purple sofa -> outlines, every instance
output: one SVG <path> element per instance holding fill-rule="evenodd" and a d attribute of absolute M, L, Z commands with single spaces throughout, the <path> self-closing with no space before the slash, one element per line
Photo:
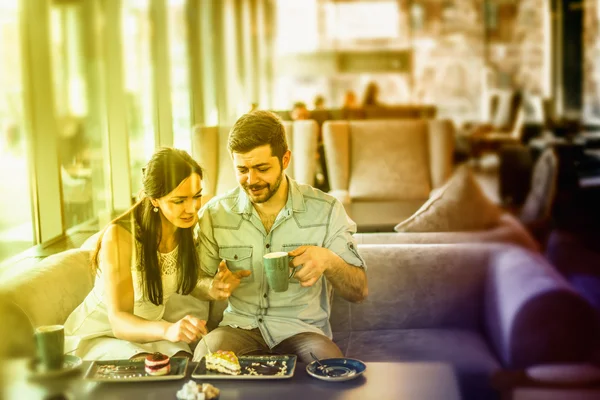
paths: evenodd
<path fill-rule="evenodd" d="M 594 310 L 540 255 L 519 247 L 500 244 L 360 245 L 360 251 L 368 264 L 369 296 L 365 302 L 355 305 L 335 296 L 331 319 L 335 340 L 346 356 L 368 361 L 442 361 L 454 365 L 464 399 L 493 399 L 499 397 L 490 384 L 490 376 L 499 369 L 519 369 L 538 364 L 557 362 L 585 362 L 591 357 L 590 349 L 598 336 Z"/>
<path fill-rule="evenodd" d="M 554 230 L 550 235 L 546 249 L 546 257 L 583 297 L 589 301 L 600 315 L 600 233 L 590 234 L 568 232 L 564 230 Z"/>

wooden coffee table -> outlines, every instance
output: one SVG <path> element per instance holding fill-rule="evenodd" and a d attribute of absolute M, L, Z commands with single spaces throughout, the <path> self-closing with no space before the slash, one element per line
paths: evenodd
<path fill-rule="evenodd" d="M 307 375 L 305 364 L 299 363 L 296 367 L 294 377 L 290 379 L 254 381 L 245 380 L 194 380 L 198 382 L 209 382 L 221 390 L 220 399 L 256 400 L 261 399 L 309 400 L 332 399 L 354 400 L 375 399 L 435 399 L 456 400 L 460 399 L 459 388 L 455 374 L 451 365 L 442 363 L 416 363 L 372 362 L 367 364 L 367 369 L 364 375 L 356 379 L 344 382 L 325 382 Z M 85 361 L 82 369 L 71 376 L 62 378 L 54 383 L 54 391 L 66 393 L 68 399 L 109 399 L 113 400 L 158 399 L 175 399 L 177 391 L 188 381 L 195 364 L 191 362 L 185 379 L 173 381 L 134 383 L 97 383 L 81 379 L 90 363 Z M 25 399 L 32 400 L 47 399 L 52 390 L 40 385 L 28 381 L 26 374 L 26 360 L 8 360 L 1 365 L 4 382 L 4 395 L 0 397 L 8 400 Z"/>

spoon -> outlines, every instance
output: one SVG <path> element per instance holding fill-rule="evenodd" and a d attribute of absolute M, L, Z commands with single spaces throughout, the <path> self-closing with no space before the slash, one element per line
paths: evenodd
<path fill-rule="evenodd" d="M 212 354 L 212 352 L 208 345 L 206 339 L 205 341 L 205 336 L 203 336 L 201 340 L 204 344 L 209 354 Z"/>
<path fill-rule="evenodd" d="M 323 372 L 326 376 L 331 376 L 330 372 L 329 371 L 329 367 L 325 367 L 316 356 L 314 353 L 310 352 L 309 353 L 315 361 L 320 367 Z"/>

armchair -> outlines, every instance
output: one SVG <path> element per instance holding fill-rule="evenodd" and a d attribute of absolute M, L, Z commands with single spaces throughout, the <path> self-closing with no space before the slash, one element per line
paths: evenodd
<path fill-rule="evenodd" d="M 454 126 L 449 120 L 390 119 L 386 120 L 340 121 L 326 121 L 323 126 L 323 136 L 325 156 L 331 189 L 330 193 L 341 200 L 350 216 L 357 223 L 359 231 L 391 231 L 394 226 L 414 213 L 428 198 L 431 190 L 442 185 L 452 172 L 452 159 L 454 144 Z"/>

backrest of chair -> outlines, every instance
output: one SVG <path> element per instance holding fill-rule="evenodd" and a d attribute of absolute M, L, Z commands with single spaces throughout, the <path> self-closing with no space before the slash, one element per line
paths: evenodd
<path fill-rule="evenodd" d="M 349 170 L 350 156 L 349 125 L 348 121 L 339 120 L 335 121 L 326 121 L 323 125 L 323 143 L 325 151 L 325 156 L 331 191 L 347 191 L 349 186 Z"/>
<path fill-rule="evenodd" d="M 293 121 L 281 121 L 284 128 L 286 139 L 290 152 L 293 147 L 294 125 Z M 293 179 L 295 179 L 295 170 L 294 165 L 296 164 L 294 155 L 293 153 L 290 162 L 286 171 L 286 174 Z"/>
<path fill-rule="evenodd" d="M 431 189 L 440 186 L 451 175 L 454 144 L 454 125 L 449 121 L 406 119 L 388 120 L 328 121 L 323 124 L 323 141 L 331 191 L 348 191 L 352 200 L 418 200 L 427 198 Z"/>
<path fill-rule="evenodd" d="M 555 195 L 558 172 L 558 159 L 553 148 L 548 148 L 541 154 L 534 167 L 532 175 L 531 188 L 528 194 L 521 212 L 520 218 L 523 223 L 530 223 L 547 218 L 550 214 Z"/>
<path fill-rule="evenodd" d="M 544 123 L 546 119 L 546 112 L 544 104 L 544 97 L 537 95 L 528 94 L 524 96 L 523 104 L 524 114 L 524 122 L 527 124 L 536 124 L 540 125 Z"/>
<path fill-rule="evenodd" d="M 500 90 L 492 92 L 491 96 L 496 96 L 497 100 L 497 107 L 495 107 L 495 112 L 491 116 L 491 122 L 495 129 L 503 131 L 512 131 L 518 118 L 518 113 L 522 107 L 522 96 L 520 92 L 511 90 Z"/>
<path fill-rule="evenodd" d="M 216 195 L 224 193 L 236 187 L 237 183 L 233 166 L 227 147 L 227 141 L 230 128 L 219 126 L 195 126 L 193 129 L 194 138 L 192 142 L 192 155 L 199 163 L 204 171 L 203 194 L 207 200 Z"/>
<path fill-rule="evenodd" d="M 455 126 L 451 119 L 429 119 L 428 124 L 429 159 L 430 169 L 430 178 L 432 188 L 437 188 L 443 185 L 452 174 L 453 170 L 453 162 L 455 142 Z"/>
<path fill-rule="evenodd" d="M 218 127 L 209 127 L 197 125 L 193 127 L 192 152 L 192 156 L 200 165 L 203 169 L 203 195 L 207 198 L 214 196 L 216 192 L 218 173 L 218 150 L 219 146 L 218 139 Z"/>
<path fill-rule="evenodd" d="M 510 132 L 510 136 L 516 140 L 520 141 L 523 135 L 525 122 L 525 112 L 524 107 L 521 106 L 517 111 L 514 123 L 511 131 Z"/>
<path fill-rule="evenodd" d="M 428 126 L 427 121 L 414 119 L 378 120 L 349 121 L 349 194 L 351 199 L 368 201 L 379 200 L 413 200 L 426 199 L 431 191 L 429 160 L 428 135 Z"/>
<path fill-rule="evenodd" d="M 291 162 L 287 170 L 286 174 L 300 183 L 314 185 L 317 161 L 316 157 L 317 151 L 319 126 L 317 122 L 313 120 L 299 120 L 289 124 L 284 123 L 288 145 L 292 153 Z"/>
<path fill-rule="evenodd" d="M 216 194 L 218 195 L 223 194 L 234 188 L 238 185 L 233 164 L 232 159 L 227 146 L 230 127 L 226 126 L 219 127 L 219 144 L 218 152 L 219 156 L 218 171 L 218 179 L 216 189 Z"/>

